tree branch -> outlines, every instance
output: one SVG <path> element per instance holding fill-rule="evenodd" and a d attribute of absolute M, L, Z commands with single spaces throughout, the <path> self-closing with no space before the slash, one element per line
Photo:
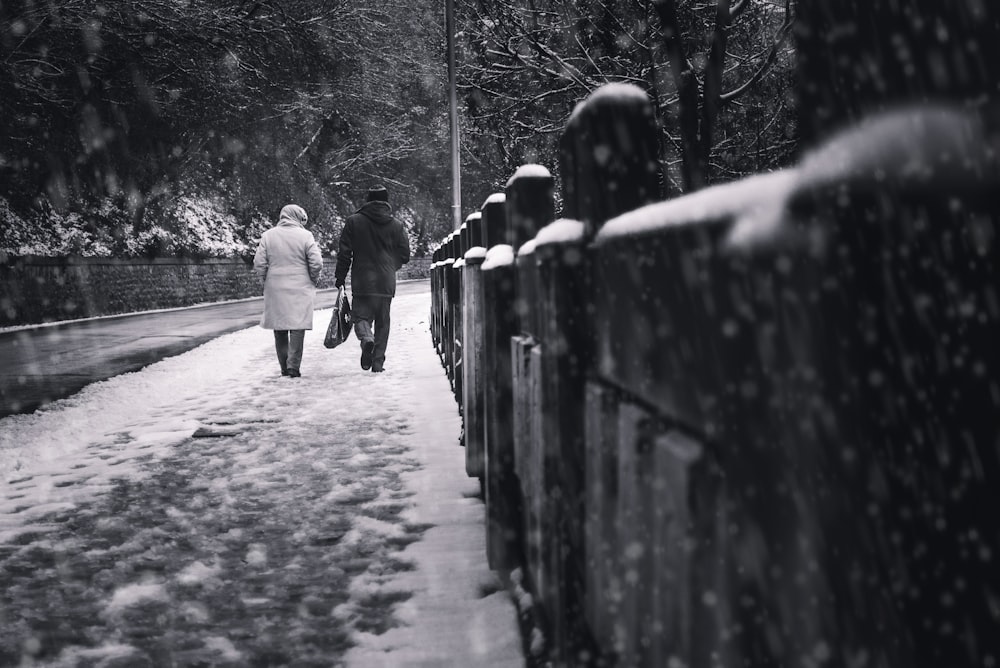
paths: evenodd
<path fill-rule="evenodd" d="M 753 85 L 762 79 L 776 62 L 780 49 L 789 35 L 794 24 L 794 14 L 791 8 L 791 0 L 786 0 L 784 21 L 776 33 L 773 42 L 763 63 L 751 76 L 748 80 L 733 90 L 723 93 L 720 97 L 721 102 L 727 103 L 737 99 L 753 87 Z"/>

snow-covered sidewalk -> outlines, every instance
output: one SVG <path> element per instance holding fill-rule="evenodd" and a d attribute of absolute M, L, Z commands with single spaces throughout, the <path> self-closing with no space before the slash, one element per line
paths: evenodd
<path fill-rule="evenodd" d="M 330 351 L 320 343 L 330 311 L 319 311 L 307 339 L 301 379 L 279 377 L 271 333 L 256 327 L 222 337 L 182 355 L 94 385 L 39 412 L 0 421 L 0 665 L 187 665 L 506 666 L 524 666 L 513 603 L 485 562 L 483 512 L 477 481 L 466 478 L 458 439 L 461 422 L 427 331 L 428 293 L 396 298 L 385 374 L 361 371 L 356 341 Z"/>

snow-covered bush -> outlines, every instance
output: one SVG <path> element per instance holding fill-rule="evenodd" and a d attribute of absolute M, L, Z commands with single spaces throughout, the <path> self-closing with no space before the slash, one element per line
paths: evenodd
<path fill-rule="evenodd" d="M 0 250 L 15 255 L 63 256 L 68 255 L 97 256 L 112 256 L 117 249 L 115 227 L 100 219 L 100 213 L 92 210 L 59 212 L 44 200 L 40 201 L 28 215 L 19 215 L 12 210 L 5 199 L 0 198 Z"/>
<path fill-rule="evenodd" d="M 135 255 L 161 256 L 182 255 L 200 257 L 221 257 L 246 256 L 252 253 L 256 245 L 256 240 L 268 225 L 260 214 L 253 212 L 237 215 L 222 197 L 197 194 L 185 194 L 176 197 L 164 198 L 157 202 L 151 203 L 130 244 L 129 253 Z"/>
<path fill-rule="evenodd" d="M 402 223 L 407 233 L 411 249 L 415 246 L 417 239 L 416 231 L 418 226 L 416 224 L 416 212 L 412 209 L 408 207 L 397 207 L 393 213 L 395 219 Z"/>
<path fill-rule="evenodd" d="M 41 236 L 39 229 L 31 225 L 20 216 L 12 210 L 6 198 L 0 196 L 0 251 L 12 254 L 26 254 L 20 249 L 36 244 Z"/>
<path fill-rule="evenodd" d="M 246 251 L 246 243 L 239 240 L 236 230 L 239 224 L 235 217 L 227 211 L 225 205 L 219 198 L 200 196 L 184 196 L 177 200 L 174 207 L 168 211 L 176 222 L 178 236 L 182 246 L 194 254 L 215 257 L 237 255 Z"/>
<path fill-rule="evenodd" d="M 104 198 L 93 204 L 76 204 L 72 210 L 58 211 L 47 200 L 38 199 L 29 211 L 15 210 L 6 199 L 0 196 L 0 251 L 13 255 L 63 256 L 165 257 L 176 256 L 201 257 L 235 257 L 252 258 L 261 235 L 277 221 L 277 211 L 264 213 L 250 206 L 237 207 L 225 193 L 205 194 L 190 186 L 187 192 L 162 191 L 145 201 L 138 197 L 129 200 L 124 193 Z M 309 227 L 324 253 L 335 254 L 344 218 L 326 201 L 307 208 L 310 219 Z M 402 218 L 409 229 L 413 229 L 412 212 Z"/>

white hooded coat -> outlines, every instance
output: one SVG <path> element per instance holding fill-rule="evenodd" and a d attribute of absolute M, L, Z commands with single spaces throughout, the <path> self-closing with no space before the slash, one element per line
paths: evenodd
<path fill-rule="evenodd" d="M 323 260 L 312 233 L 304 228 L 307 216 L 304 210 L 296 205 L 287 205 L 281 211 L 278 223 L 263 234 L 255 254 L 254 267 L 264 282 L 264 309 L 260 324 L 263 328 L 277 330 L 312 330 L 315 291 L 323 266 Z"/>

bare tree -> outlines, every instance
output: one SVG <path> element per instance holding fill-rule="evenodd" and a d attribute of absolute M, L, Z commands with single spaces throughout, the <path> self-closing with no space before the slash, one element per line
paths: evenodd
<path fill-rule="evenodd" d="M 691 191 L 708 185 L 711 173 L 710 156 L 716 141 L 715 132 L 722 107 L 743 97 L 774 66 L 792 28 L 794 16 L 792 0 L 784 0 L 783 18 L 765 47 L 767 51 L 752 58 L 752 70 L 744 80 L 736 82 L 730 90 L 723 89 L 731 32 L 735 23 L 751 6 L 754 0 L 717 0 L 707 53 L 700 58 L 694 58 L 690 33 L 686 33 L 679 18 L 677 0 L 654 0 L 664 39 L 666 54 L 677 91 L 680 151 L 682 158 L 683 190 Z M 766 2 L 760 9 L 766 15 L 774 9 Z M 759 40 L 750 40 L 750 49 L 760 49 Z M 700 73 L 695 64 L 696 59 L 704 63 Z"/>
<path fill-rule="evenodd" d="M 682 0 L 554 0 L 544 3 L 527 0 L 465 1 L 462 5 L 465 50 L 462 61 L 462 85 L 468 109 L 469 131 L 480 150 L 476 160 L 485 160 L 484 154 L 495 153 L 503 172 L 526 160 L 551 155 L 555 139 L 576 103 L 600 85 L 613 81 L 634 83 L 648 92 L 660 118 L 668 193 L 694 190 L 714 180 L 772 166 L 788 157 L 793 143 L 785 134 L 793 118 L 784 93 L 791 81 L 790 45 L 787 40 L 794 16 L 792 0 L 719 0 L 711 4 Z"/>

